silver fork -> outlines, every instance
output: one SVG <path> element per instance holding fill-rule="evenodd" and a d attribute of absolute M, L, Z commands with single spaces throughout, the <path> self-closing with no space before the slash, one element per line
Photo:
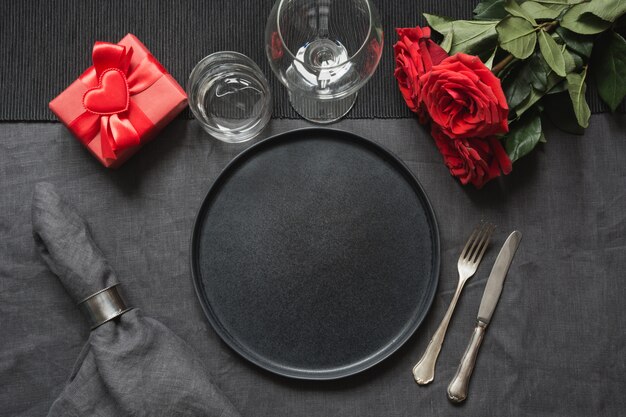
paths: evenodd
<path fill-rule="evenodd" d="M 433 381 L 436 362 L 442 346 L 448 325 L 462 290 L 467 280 L 474 275 L 488 245 L 495 226 L 488 223 L 481 222 L 474 230 L 470 236 L 459 258 L 458 263 L 459 280 L 457 286 L 454 296 L 442 321 L 428 345 L 427 348 L 419 362 L 413 367 L 413 375 L 416 382 L 420 385 L 425 385 Z"/>

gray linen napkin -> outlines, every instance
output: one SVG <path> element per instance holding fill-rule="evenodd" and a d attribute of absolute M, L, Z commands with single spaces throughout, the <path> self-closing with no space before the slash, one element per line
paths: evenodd
<path fill-rule="evenodd" d="M 77 361 L 68 383 L 58 399 L 53 404 L 47 416 L 104 416 L 111 417 L 134 416 L 203 416 L 232 417 L 240 415 L 213 384 L 202 362 L 188 345 L 160 322 L 145 316 L 136 308 L 106 323 L 93 330 Z M 33 232 L 37 246 L 44 260 L 61 281 L 73 299 L 78 302 L 99 290 L 118 282 L 114 272 L 93 240 L 85 222 L 72 207 L 61 200 L 50 184 L 39 183 L 36 187 L 33 200 L 32 215 Z"/>

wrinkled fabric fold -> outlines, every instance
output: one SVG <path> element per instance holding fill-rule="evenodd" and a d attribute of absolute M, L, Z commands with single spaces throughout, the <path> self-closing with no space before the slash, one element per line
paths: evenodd
<path fill-rule="evenodd" d="M 116 319 L 106 323 L 92 331 L 66 386 L 49 411 L 49 417 L 74 416 L 198 416 L 235 417 L 239 415 L 227 398 L 213 385 L 209 374 L 199 357 L 187 344 L 159 321 L 144 316 L 139 309 L 133 309 Z M 33 197 L 32 216 L 33 233 L 37 247 L 43 259 L 60 280 L 73 300 L 78 302 L 97 291 L 118 282 L 114 272 L 95 243 L 84 220 L 58 196 L 50 184 L 37 184 Z"/>

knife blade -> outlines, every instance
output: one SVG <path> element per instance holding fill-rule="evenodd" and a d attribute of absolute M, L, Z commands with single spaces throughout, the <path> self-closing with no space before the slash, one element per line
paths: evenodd
<path fill-rule="evenodd" d="M 521 233 L 518 231 L 514 231 L 509 236 L 503 245 L 497 257 L 492 269 L 485 288 L 479 309 L 477 319 L 482 322 L 488 325 L 497 305 L 503 286 L 504 281 L 513 258 L 521 240 Z"/>
<path fill-rule="evenodd" d="M 486 329 L 490 322 L 496 307 L 502 291 L 504 281 L 512 261 L 520 242 L 522 236 L 519 231 L 514 231 L 509 236 L 503 245 L 497 257 L 485 287 L 479 310 L 477 317 L 477 323 L 470 339 L 470 341 L 454 377 L 447 388 L 448 398 L 454 402 L 463 402 L 467 397 L 469 383 L 479 349 Z"/>

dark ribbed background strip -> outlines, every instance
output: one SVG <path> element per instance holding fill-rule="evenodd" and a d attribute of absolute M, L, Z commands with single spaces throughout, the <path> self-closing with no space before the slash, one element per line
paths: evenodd
<path fill-rule="evenodd" d="M 35 121 L 56 120 L 48 108 L 48 102 L 74 80 L 90 63 L 91 48 L 95 40 L 116 42 L 129 32 L 138 36 L 177 80 L 184 86 L 189 73 L 197 61 L 210 53 L 221 50 L 239 51 L 251 57 L 259 64 L 271 83 L 274 96 L 274 117 L 283 118 L 297 117 L 289 105 L 285 91 L 272 74 L 264 54 L 264 26 L 274 0 L 211 1 L 207 0 L 165 1 L 146 0 L 124 1 L 85 1 L 77 0 L 43 1 L 24 0 L 5 2 L 0 6 L 0 48 L 2 52 L 0 90 L 0 121 Z M 348 117 L 353 118 L 401 118 L 410 116 L 397 90 L 393 76 L 393 55 L 391 46 L 395 41 L 394 27 L 425 24 L 420 13 L 426 12 L 447 15 L 458 18 L 470 18 L 477 0 L 377 0 L 377 4 L 382 18 L 386 36 L 386 43 L 382 62 L 376 74 L 362 90 L 356 105 Z M 589 100 L 593 112 L 607 111 L 606 107 L 591 90 Z M 189 117 L 188 111 L 181 117 Z"/>

